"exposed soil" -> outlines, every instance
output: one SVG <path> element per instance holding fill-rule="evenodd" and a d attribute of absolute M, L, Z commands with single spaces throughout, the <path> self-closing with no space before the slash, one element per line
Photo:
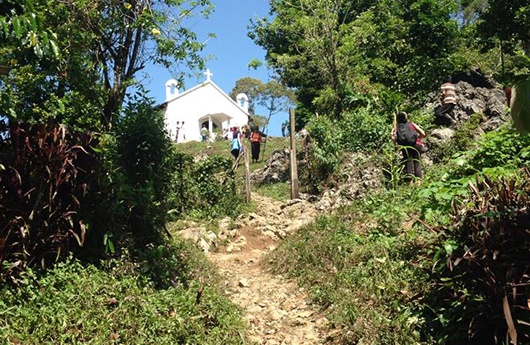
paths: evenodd
<path fill-rule="evenodd" d="M 225 292 L 233 302 L 241 307 L 250 326 L 248 337 L 254 344 L 276 345 L 281 344 L 290 345 L 303 344 L 307 345 L 323 343 L 326 320 L 325 316 L 319 312 L 317 307 L 311 304 L 306 291 L 294 282 L 282 276 L 271 273 L 264 261 L 268 253 L 276 248 L 279 241 L 302 225 L 314 219 L 318 213 L 311 203 L 300 200 L 284 203 L 265 197 L 253 194 L 252 198 L 258 205 L 256 213 L 236 219 L 235 230 L 227 230 L 230 234 L 226 245 L 217 248 L 215 252 L 208 253 L 209 259 L 217 266 L 224 281 Z"/>

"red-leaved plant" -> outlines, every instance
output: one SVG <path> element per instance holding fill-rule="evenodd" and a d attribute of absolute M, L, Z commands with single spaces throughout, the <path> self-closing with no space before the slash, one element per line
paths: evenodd
<path fill-rule="evenodd" d="M 78 135 L 69 132 L 66 127 L 41 124 L 33 125 L 12 122 L 8 125 L 3 122 L 0 131 L 0 274 L 3 278 L 14 275 L 18 271 L 29 265 L 39 264 L 44 265 L 64 257 L 72 250 L 83 246 L 87 230 L 79 211 L 84 198 L 90 191 L 89 187 L 93 174 L 91 173 L 96 159 L 90 148 L 92 137 L 86 134 Z"/>
<path fill-rule="evenodd" d="M 488 178 L 477 178 L 476 184 L 468 183 L 471 190 L 469 198 L 453 205 L 453 216 L 456 221 L 452 233 L 458 245 L 448 259 L 447 263 L 452 272 L 455 286 L 466 287 L 468 297 L 461 300 L 483 301 L 481 311 L 475 307 L 475 314 L 470 321 L 468 334 L 469 338 L 482 338 L 479 343 L 504 344 L 509 337 L 511 344 L 517 344 L 517 339 L 526 345 L 530 340 L 530 325 L 527 320 L 530 315 L 530 170 L 524 169 L 517 179 L 492 181 Z"/>

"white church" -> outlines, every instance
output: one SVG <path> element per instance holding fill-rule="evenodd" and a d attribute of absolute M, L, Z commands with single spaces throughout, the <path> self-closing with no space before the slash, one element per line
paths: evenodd
<path fill-rule="evenodd" d="M 173 79 L 168 80 L 165 85 L 166 89 L 166 101 L 158 107 L 165 112 L 165 125 L 172 139 L 178 143 L 189 141 L 201 141 L 201 128 L 206 127 L 208 131 L 210 140 L 214 138 L 214 131 L 221 133 L 226 129 L 233 127 L 240 127 L 248 123 L 249 119 L 248 108 L 248 97 L 244 94 L 237 95 L 237 102 L 233 100 L 218 86 L 211 79 L 212 73 L 208 69 L 205 74 L 207 80 L 189 89 L 179 93 L 178 82 Z"/>

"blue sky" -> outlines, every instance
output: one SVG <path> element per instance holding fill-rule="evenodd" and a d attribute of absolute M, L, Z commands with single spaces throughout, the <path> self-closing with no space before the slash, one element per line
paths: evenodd
<path fill-rule="evenodd" d="M 196 19 L 196 23 L 192 26 L 192 30 L 197 33 L 199 41 L 204 42 L 208 37 L 208 33 L 215 33 L 216 37 L 208 40 L 202 55 L 206 56 L 213 55 L 214 58 L 207 63 L 207 68 L 213 73 L 211 80 L 219 86 L 225 92 L 229 94 L 238 79 L 247 76 L 259 79 L 266 83 L 269 79 L 269 71 L 264 67 L 254 70 L 248 70 L 248 63 L 253 59 L 258 59 L 264 62 L 265 51 L 254 43 L 247 35 L 248 31 L 247 27 L 251 18 L 268 16 L 269 6 L 269 0 L 211 0 L 215 7 L 215 12 L 207 19 Z M 173 77 L 169 71 L 161 67 L 150 66 L 147 70 L 149 76 L 144 82 L 145 87 L 150 91 L 149 95 L 154 98 L 157 104 L 163 103 L 165 99 L 165 82 Z M 268 127 L 268 135 L 281 136 L 281 125 L 288 117 L 287 112 L 274 114 Z M 188 89 L 205 80 L 206 76 L 201 73 L 198 79 L 194 77 L 185 81 L 185 88 Z M 256 113 L 265 115 L 266 111 L 257 108 Z"/>

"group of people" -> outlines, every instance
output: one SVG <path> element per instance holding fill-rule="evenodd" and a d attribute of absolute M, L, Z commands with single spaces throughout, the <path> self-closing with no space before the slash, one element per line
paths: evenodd
<path fill-rule="evenodd" d="M 408 114 L 404 111 L 397 113 L 391 133 L 391 138 L 393 142 L 401 146 L 401 152 L 404 165 L 405 179 L 411 182 L 415 180 L 420 181 L 423 176 L 423 171 L 421 163 L 421 155 L 424 151 L 425 147 L 422 140 L 426 134 L 419 126 L 410 120 Z M 223 133 L 225 139 L 231 139 L 230 151 L 235 160 L 244 152 L 244 147 L 243 143 L 244 139 L 250 140 L 251 148 L 251 155 L 253 164 L 258 162 L 261 148 L 261 143 L 267 135 L 260 131 L 258 126 L 254 126 L 250 127 L 246 125 L 241 128 L 233 127 Z M 441 86 L 441 105 L 435 109 L 436 121 L 449 125 L 453 125 L 457 122 L 452 114 L 454 108 L 457 103 L 456 88 L 452 82 L 451 77 L 447 77 Z M 282 136 L 285 136 L 289 124 L 287 120 L 281 125 Z M 207 141 L 207 130 L 204 126 L 201 131 L 202 140 Z"/>
<path fill-rule="evenodd" d="M 411 183 L 415 180 L 420 182 L 423 177 L 423 171 L 421 163 L 421 154 L 426 149 L 422 140 L 425 136 L 425 132 L 416 124 L 409 120 L 407 112 L 399 112 L 396 116 L 391 134 L 391 138 L 393 142 L 401 146 L 402 159 L 404 164 L 405 180 Z M 452 77 L 446 77 L 440 87 L 441 93 L 441 105 L 435 109 L 435 121 L 442 124 L 450 125 L 454 125 L 456 121 L 452 112 L 457 103 L 456 88 L 452 81 Z"/>
<path fill-rule="evenodd" d="M 230 151 L 233 157 L 236 159 L 244 152 L 244 147 L 243 143 L 244 139 L 249 140 L 251 145 L 251 156 L 253 164 L 258 162 L 261 149 L 261 142 L 268 136 L 260 131 L 258 126 L 249 127 L 245 125 L 240 129 L 236 127 L 231 129 L 232 137 L 230 148 Z"/>

